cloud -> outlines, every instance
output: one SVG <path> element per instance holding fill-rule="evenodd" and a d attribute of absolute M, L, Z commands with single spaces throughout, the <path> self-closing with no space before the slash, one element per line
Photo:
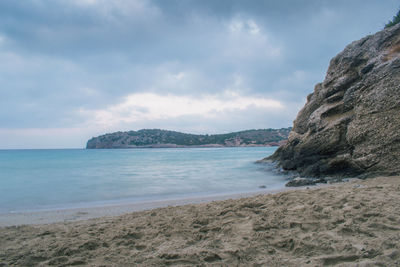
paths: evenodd
<path fill-rule="evenodd" d="M 227 28 L 229 29 L 229 33 L 226 37 L 225 42 L 223 42 L 224 46 L 221 50 L 226 58 L 233 60 L 237 59 L 243 61 L 244 60 L 253 62 L 262 61 L 279 60 L 282 55 L 282 47 L 273 40 L 254 20 L 250 18 L 246 19 L 239 17 L 231 20 Z"/>
<path fill-rule="evenodd" d="M 204 95 L 200 97 L 182 96 L 169 94 L 165 95 L 161 95 L 152 93 L 137 93 L 126 96 L 122 102 L 108 107 L 106 109 L 94 110 L 81 109 L 78 113 L 90 119 L 90 124 L 95 124 L 111 128 L 119 124 L 143 121 L 168 120 L 168 119 L 189 116 L 196 116 L 206 118 L 217 118 L 222 114 L 234 113 L 239 111 L 245 113 L 247 109 L 254 108 L 265 110 L 284 110 L 283 104 L 278 101 L 271 99 L 259 97 L 242 96 L 235 92 L 227 91 L 222 94 L 214 95 Z"/>
<path fill-rule="evenodd" d="M 260 34 L 260 29 L 258 25 L 251 19 L 244 21 L 236 19 L 232 20 L 229 26 L 230 31 L 234 33 L 238 33 L 245 32 L 254 35 Z"/>
<path fill-rule="evenodd" d="M 189 132 L 224 132 L 251 128 L 288 127 L 316 83 L 322 81 L 330 59 L 351 41 L 378 30 L 392 17 L 398 7 L 398 0 L 377 1 L 373 0 L 336 1 L 316 0 L 303 1 L 179 0 L 28 0 L 24 1 L 2 0 L 0 6 L 0 129 L 8 129 L 0 139 L 0 147 L 8 147 L 14 139 L 12 129 L 17 129 L 19 135 L 26 129 L 25 140 L 40 144 L 39 136 L 59 136 L 64 144 L 83 144 L 87 137 L 111 131 L 145 128 L 164 128 Z M 55 132 L 59 129 L 81 129 L 81 139 L 77 137 L 79 131 L 70 131 L 70 136 Z M 38 129 L 39 135 L 30 129 Z"/>
<path fill-rule="evenodd" d="M 94 11 L 102 17 L 112 22 L 118 23 L 125 19 L 134 20 L 151 20 L 156 17 L 160 16 L 160 12 L 159 8 L 151 3 L 151 1 L 145 0 L 115 0 L 111 1 L 105 0 L 67 0 L 62 2 L 67 6 L 70 4 L 74 5 L 79 8 Z"/>
<path fill-rule="evenodd" d="M 9 128 L 0 128 L 0 144 L 2 149 L 41 149 L 46 148 L 50 149 L 57 148 L 81 148 L 85 146 L 87 136 L 90 136 L 90 130 L 81 128 Z"/>
<path fill-rule="evenodd" d="M 0 47 L 5 44 L 6 40 L 6 37 L 0 33 Z"/>

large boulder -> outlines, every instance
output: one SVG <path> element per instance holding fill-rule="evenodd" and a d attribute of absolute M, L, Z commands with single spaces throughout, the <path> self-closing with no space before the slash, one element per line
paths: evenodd
<path fill-rule="evenodd" d="M 392 175 L 400 173 L 400 23 L 350 44 L 340 53 L 332 59 L 324 81 L 316 85 L 313 93 L 307 97 L 307 102 L 296 118 L 287 143 L 279 148 L 269 159 L 276 162 L 283 170 L 293 170 L 299 172 L 303 176 L 313 177 L 332 176 L 358 176 Z"/>

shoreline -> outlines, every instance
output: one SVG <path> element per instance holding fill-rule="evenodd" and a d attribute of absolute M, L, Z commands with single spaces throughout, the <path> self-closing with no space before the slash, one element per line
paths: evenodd
<path fill-rule="evenodd" d="M 157 148 L 234 148 L 241 147 L 239 148 L 246 147 L 279 147 L 279 144 L 257 144 L 235 145 L 225 145 L 217 144 L 195 145 L 186 145 L 166 144 L 152 144 L 154 145 L 133 146 L 125 146 L 117 147 L 119 146 L 113 147 L 88 147 L 82 149 L 93 150 L 97 150 L 101 149 L 105 150 L 112 149 L 138 149 Z"/>
<path fill-rule="evenodd" d="M 59 223 L 0 227 L 0 262 L 5 266 L 153 266 L 326 266 L 334 265 L 347 266 L 400 266 L 400 176 L 373 178 L 364 180 L 354 179 L 344 183 L 338 183 L 325 186 L 298 188 L 272 194 L 260 194 L 249 197 L 175 206 L 161 207 L 148 210 L 128 213 L 118 216 L 105 216 L 93 219 L 58 222 Z"/>
<path fill-rule="evenodd" d="M 13 211 L 0 213 L 0 227 L 27 225 L 35 225 L 67 222 L 71 222 L 108 217 L 114 217 L 134 212 L 147 211 L 159 208 L 184 206 L 183 205 L 208 203 L 216 201 L 232 200 L 252 197 L 260 195 L 266 195 L 295 190 L 303 190 L 307 188 L 306 186 L 303 187 L 286 187 L 279 189 L 260 189 L 255 191 L 239 193 L 227 193 L 199 196 L 154 200 L 135 202 L 124 201 L 113 203 L 114 202 L 83 206 L 86 204 L 78 207 L 54 208 L 20 211 Z M 312 188 L 330 186 L 334 184 L 321 184 L 312 186 Z"/>

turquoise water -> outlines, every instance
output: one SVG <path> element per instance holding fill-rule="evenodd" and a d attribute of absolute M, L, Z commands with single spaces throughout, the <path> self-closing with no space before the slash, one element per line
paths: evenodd
<path fill-rule="evenodd" d="M 257 191 L 263 185 L 270 189 L 276 189 L 283 188 L 285 181 L 283 177 L 274 174 L 266 169 L 265 165 L 253 163 L 258 160 L 273 153 L 276 148 L 272 147 L 255 147 L 253 148 L 196 148 L 96 150 L 75 149 L 67 150 L 0 150 L 0 213 L 9 212 L 60 208 L 87 207 L 95 205 L 119 202 L 135 202 L 182 198 Z"/>

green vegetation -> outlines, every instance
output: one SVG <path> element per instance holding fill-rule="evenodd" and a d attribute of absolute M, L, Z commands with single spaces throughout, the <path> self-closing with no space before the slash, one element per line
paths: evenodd
<path fill-rule="evenodd" d="M 277 145 L 281 140 L 286 140 L 291 129 L 292 128 L 284 128 L 280 129 L 268 129 L 250 130 L 225 134 L 207 135 L 203 135 L 189 134 L 172 131 L 153 129 L 145 129 L 137 131 L 121 132 L 117 132 L 108 134 L 93 138 L 87 142 L 87 148 L 118 148 L 141 147 L 156 147 L 162 145 L 192 146 L 215 145 L 228 146 L 251 145 Z"/>
<path fill-rule="evenodd" d="M 399 23 L 400 21 L 400 9 L 395 16 L 394 16 L 392 20 L 388 22 L 385 26 L 385 28 L 391 27 Z"/>

